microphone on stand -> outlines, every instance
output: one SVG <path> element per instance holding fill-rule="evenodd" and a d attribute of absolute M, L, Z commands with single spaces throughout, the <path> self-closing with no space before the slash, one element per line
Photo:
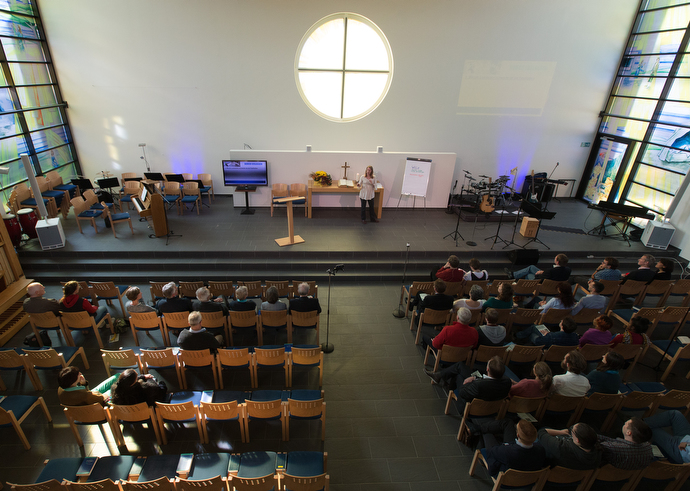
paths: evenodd
<path fill-rule="evenodd" d="M 454 192 L 457 186 L 458 182 L 457 178 L 453 187 L 453 190 L 452 191 Z"/>

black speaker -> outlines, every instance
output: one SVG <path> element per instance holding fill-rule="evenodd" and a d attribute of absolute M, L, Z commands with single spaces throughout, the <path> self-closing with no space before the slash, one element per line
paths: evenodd
<path fill-rule="evenodd" d="M 515 249 L 507 252 L 508 257 L 512 264 L 516 266 L 521 266 L 536 265 L 539 260 L 539 249 Z"/>

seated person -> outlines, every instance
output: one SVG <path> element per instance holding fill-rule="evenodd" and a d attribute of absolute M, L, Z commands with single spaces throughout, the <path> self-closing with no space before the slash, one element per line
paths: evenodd
<path fill-rule="evenodd" d="M 117 380 L 111 387 L 111 403 L 118 405 L 133 405 L 145 402 L 150 406 L 155 406 L 155 402 L 166 402 L 167 388 L 165 382 L 157 382 L 152 374 L 138 375 L 136 371 L 132 369 L 128 369 L 121 373 Z"/>
<path fill-rule="evenodd" d="M 488 272 L 481 269 L 481 264 L 479 260 L 475 258 L 469 260 L 470 271 L 465 273 L 464 278 L 465 281 L 484 281 L 488 280 Z"/>
<path fill-rule="evenodd" d="M 595 370 L 592 371 L 586 376 L 590 384 L 590 389 L 587 395 L 591 395 L 592 393 L 617 394 L 622 380 L 619 371 L 625 365 L 625 359 L 620 353 L 610 350 L 602 356 L 602 361 Z"/>
<path fill-rule="evenodd" d="M 598 436 L 594 429 L 584 423 L 577 423 L 571 429 L 557 430 L 546 428 L 540 429 L 538 433 L 539 441 L 545 448 L 548 461 L 554 466 L 560 466 L 577 470 L 588 470 L 600 467 L 603 455 L 597 446 Z"/>
<path fill-rule="evenodd" d="M 501 420 L 486 422 L 477 426 L 484 438 L 486 453 L 486 460 L 490 475 L 495 477 L 499 472 L 504 472 L 510 469 L 514 469 L 522 471 L 536 471 L 545 467 L 546 459 L 546 453 L 544 448 L 537 440 L 537 429 L 528 421 L 520 419 L 516 425 L 512 419 L 506 418 Z M 503 444 L 498 444 L 495 439 L 496 434 L 501 434 Z"/>
<path fill-rule="evenodd" d="M 243 285 L 238 287 L 235 292 L 235 300 L 229 301 L 229 311 L 256 311 L 256 304 L 251 300 L 247 299 L 248 295 L 248 291 L 247 287 Z"/>
<path fill-rule="evenodd" d="M 279 290 L 274 286 L 272 286 L 267 289 L 266 294 L 266 301 L 262 302 L 260 306 L 260 311 L 280 311 L 287 310 L 287 305 L 279 301 Z"/>
<path fill-rule="evenodd" d="M 575 300 L 570 286 L 567 282 L 562 282 L 557 285 L 558 295 L 550 298 L 548 301 L 544 300 L 539 301 L 537 296 L 535 300 L 539 302 L 539 308 L 544 314 L 550 309 L 571 309 L 575 307 Z"/>
<path fill-rule="evenodd" d="M 156 307 L 159 313 L 163 314 L 177 312 L 189 312 L 193 310 L 191 301 L 189 299 L 178 296 L 178 288 L 174 282 L 170 282 L 163 286 L 162 291 L 164 298 L 158 301 Z"/>
<path fill-rule="evenodd" d="M 619 269 L 619 260 L 613 257 L 606 257 L 591 276 L 576 276 L 569 279 L 569 284 L 574 284 L 576 283 L 586 288 L 590 280 L 596 281 L 605 280 L 609 280 L 616 281 L 621 279 L 621 272 Z"/>
<path fill-rule="evenodd" d="M 456 300 L 453 304 L 452 308 L 456 311 L 460 308 L 463 307 L 467 308 L 471 310 L 480 310 L 485 302 L 484 298 L 484 290 L 478 285 L 473 285 L 470 289 L 469 295 L 469 299 L 462 299 Z"/>
<path fill-rule="evenodd" d="M 73 366 L 63 368 L 59 373 L 58 378 L 58 399 L 61 404 L 67 406 L 75 406 L 88 405 L 96 403 L 106 406 L 110 396 L 109 390 L 118 378 L 118 375 L 114 375 L 107 379 L 92 390 L 88 389 L 88 382 L 78 368 Z"/>
<path fill-rule="evenodd" d="M 648 418 L 644 418 L 644 421 L 652 431 L 652 444 L 656 445 L 669 460 L 672 464 L 684 464 L 690 462 L 690 448 L 687 447 L 690 440 L 690 424 L 684 415 L 680 412 L 676 410 L 671 410 L 667 411 L 661 411 Z M 671 433 L 666 432 L 666 427 L 670 427 Z"/>
<path fill-rule="evenodd" d="M 299 297 L 294 298 L 290 300 L 288 311 L 309 312 L 316 311 L 320 314 L 322 310 L 321 309 L 318 298 L 315 298 L 309 294 L 309 283 L 303 282 L 298 287 L 298 293 Z"/>
<path fill-rule="evenodd" d="M 653 268 L 656 262 L 654 256 L 650 254 L 645 254 L 638 259 L 638 269 L 622 275 L 622 279 L 627 280 L 650 282 L 654 279 L 656 272 Z"/>
<path fill-rule="evenodd" d="M 534 379 L 528 378 L 521 379 L 519 382 L 512 381 L 512 386 L 508 396 L 516 396 L 530 398 L 544 397 L 547 396 L 552 386 L 553 378 L 552 371 L 548 364 L 540 361 L 534 364 L 532 372 Z"/>
<path fill-rule="evenodd" d="M 68 281 L 63 288 L 63 296 L 59 303 L 61 311 L 68 312 L 78 312 L 85 311 L 95 318 L 96 325 L 98 324 L 108 312 L 106 306 L 95 306 L 88 300 L 84 297 L 79 297 L 80 286 L 77 281 Z"/>
<path fill-rule="evenodd" d="M 519 332 L 515 335 L 519 339 L 528 338 L 531 345 L 536 346 L 544 346 L 545 350 L 553 345 L 562 346 L 577 346 L 579 342 L 579 337 L 575 331 L 577 330 L 577 324 L 573 318 L 569 316 L 561 321 L 559 325 L 560 329 L 559 331 L 542 334 L 535 325 L 530 328 Z"/>
<path fill-rule="evenodd" d="M 125 306 L 127 312 L 143 313 L 146 312 L 153 312 L 156 310 L 152 307 L 151 307 L 144 302 L 142 298 L 142 294 L 139 288 L 135 286 L 129 288 L 125 291 L 125 295 L 128 300 Z"/>
<path fill-rule="evenodd" d="M 479 377 L 473 376 L 471 369 L 462 362 L 457 363 L 436 373 L 424 368 L 424 372 L 431 378 L 434 383 L 453 391 L 458 386 L 458 397 L 460 401 L 469 402 L 476 398 L 486 401 L 498 401 L 506 398 L 512 385 L 510 379 L 504 376 L 506 367 L 500 357 L 494 355 L 487 364 L 486 374 Z"/>
<path fill-rule="evenodd" d="M 674 263 L 671 259 L 665 258 L 660 258 L 656 265 L 657 272 L 655 273 L 654 280 L 671 280 L 674 269 Z"/>
<path fill-rule="evenodd" d="M 28 313 L 40 313 L 53 312 L 54 314 L 59 316 L 60 312 L 60 305 L 57 300 L 49 298 L 42 298 L 45 293 L 45 288 L 41 283 L 35 282 L 28 285 L 27 290 L 28 298 L 23 301 L 23 310 Z"/>
<path fill-rule="evenodd" d="M 608 463 L 617 468 L 628 470 L 638 470 L 646 468 L 654 459 L 652 448 L 650 442 L 653 436 L 652 430 L 643 420 L 638 417 L 633 417 L 625 422 L 622 428 L 623 438 L 612 438 L 602 435 L 598 435 L 599 444 L 602 451 L 604 464 Z"/>
<path fill-rule="evenodd" d="M 422 337 L 422 346 L 424 350 L 428 346 L 432 346 L 434 350 L 440 349 L 446 344 L 456 347 L 466 347 L 470 346 L 476 348 L 478 340 L 478 334 L 476 330 L 468 325 L 472 315 L 468 308 L 460 308 L 456 316 L 456 321 L 452 324 L 443 328 L 439 334 L 433 337 L 430 332 L 423 332 Z"/>
<path fill-rule="evenodd" d="M 608 299 L 600 294 L 604 289 L 604 285 L 597 281 L 591 280 L 588 284 L 588 288 L 589 294 L 582 298 L 573 309 L 571 312 L 572 315 L 575 315 L 583 309 L 596 309 L 600 311 L 604 309 L 608 303 Z"/>
<path fill-rule="evenodd" d="M 228 313 L 228 309 L 223 299 L 221 298 L 212 299 L 212 295 L 209 289 L 205 287 L 201 287 L 195 291 L 196 299 L 192 301 L 192 308 L 194 311 L 205 312 L 221 312 L 226 316 Z"/>
<path fill-rule="evenodd" d="M 485 313 L 486 325 L 482 325 L 477 329 L 478 333 L 478 345 L 493 346 L 502 346 L 505 344 L 506 330 L 504 326 L 498 325 L 499 313 L 494 309 L 488 308 Z"/>
<path fill-rule="evenodd" d="M 437 278 L 447 282 L 464 282 L 465 271 L 460 268 L 460 261 L 457 256 L 451 255 L 445 264 L 434 272 L 432 272 L 432 280 Z"/>
<path fill-rule="evenodd" d="M 593 322 L 593 327 L 587 330 L 580 339 L 579 346 L 581 347 L 587 344 L 603 345 L 610 344 L 612 336 L 609 331 L 613 325 L 612 319 L 606 315 L 599 315 Z"/>
<path fill-rule="evenodd" d="M 435 310 L 450 310 L 453 306 L 453 297 L 449 295 L 445 295 L 446 287 L 446 283 L 440 279 L 436 279 L 433 284 L 434 292 L 433 296 L 422 292 L 415 297 L 410 304 L 410 309 L 416 307 L 418 313 L 422 312 L 427 308 Z"/>
<path fill-rule="evenodd" d="M 202 318 L 200 312 L 194 311 L 189 314 L 188 320 L 190 328 L 182 331 L 178 337 L 178 343 L 179 347 L 185 350 L 199 350 L 210 349 L 212 353 L 216 352 L 218 348 L 222 346 L 224 341 L 222 335 L 214 335 L 201 326 Z"/>
<path fill-rule="evenodd" d="M 644 345 L 647 342 L 645 334 L 651 323 L 649 319 L 642 317 L 637 316 L 632 317 L 624 333 L 616 335 L 611 342 L 613 347 L 621 343 L 626 344 Z"/>
<path fill-rule="evenodd" d="M 514 307 L 513 300 L 513 289 L 511 284 L 507 283 L 501 283 L 498 288 L 498 297 L 492 297 L 485 301 L 482 307 L 482 311 L 485 312 L 488 308 L 501 309 L 511 309 Z"/>
<path fill-rule="evenodd" d="M 566 370 L 565 374 L 553 376 L 553 392 L 570 397 L 584 397 L 588 392 L 590 388 L 589 380 L 582 374 L 587 368 L 587 362 L 583 355 L 577 350 L 573 350 L 565 355 L 561 363 L 561 367 Z"/>
<path fill-rule="evenodd" d="M 556 281 L 567 281 L 571 272 L 571 268 L 567 267 L 568 259 L 566 255 L 561 253 L 556 256 L 554 260 L 554 266 L 545 270 L 540 270 L 537 266 L 532 265 L 517 271 L 513 272 L 507 268 L 503 269 L 510 279 L 520 280 L 524 278 L 529 280 L 540 279 L 548 279 Z"/>

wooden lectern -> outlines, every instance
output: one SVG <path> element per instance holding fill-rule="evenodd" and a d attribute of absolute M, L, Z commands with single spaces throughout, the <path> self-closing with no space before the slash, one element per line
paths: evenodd
<path fill-rule="evenodd" d="M 304 200 L 305 197 L 295 196 L 293 197 L 286 197 L 273 200 L 276 203 L 286 203 L 287 207 L 288 229 L 289 236 L 284 238 L 276 239 L 275 240 L 280 247 L 305 242 L 299 235 L 294 235 L 293 206 L 293 201 Z"/>

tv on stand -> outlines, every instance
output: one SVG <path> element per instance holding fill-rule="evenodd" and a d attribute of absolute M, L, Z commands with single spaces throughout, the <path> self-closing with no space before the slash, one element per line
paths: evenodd
<path fill-rule="evenodd" d="M 245 209 L 241 214 L 253 214 L 254 210 L 249 208 L 249 192 L 254 192 L 258 186 L 268 186 L 267 161 L 263 160 L 223 160 L 222 165 L 224 185 L 227 187 L 236 187 L 235 191 L 245 193 Z"/>

